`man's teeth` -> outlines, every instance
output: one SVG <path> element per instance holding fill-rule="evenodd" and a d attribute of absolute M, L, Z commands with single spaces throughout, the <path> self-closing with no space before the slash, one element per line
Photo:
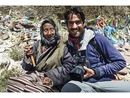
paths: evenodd
<path fill-rule="evenodd" d="M 77 32 L 79 30 L 73 30 L 73 32 Z"/>

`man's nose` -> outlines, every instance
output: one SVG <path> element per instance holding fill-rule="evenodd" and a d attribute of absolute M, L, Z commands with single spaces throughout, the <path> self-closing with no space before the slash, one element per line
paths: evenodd
<path fill-rule="evenodd" d="M 75 23 L 73 23 L 72 27 L 75 28 L 77 28 L 78 25 Z"/>

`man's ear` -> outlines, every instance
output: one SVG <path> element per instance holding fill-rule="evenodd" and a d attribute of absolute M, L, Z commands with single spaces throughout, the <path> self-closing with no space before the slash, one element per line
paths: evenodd
<path fill-rule="evenodd" d="M 84 22 L 83 26 L 85 27 L 86 26 L 86 22 Z"/>

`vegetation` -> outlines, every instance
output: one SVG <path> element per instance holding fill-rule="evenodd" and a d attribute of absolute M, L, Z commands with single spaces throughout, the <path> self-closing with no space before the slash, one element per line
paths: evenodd
<path fill-rule="evenodd" d="M 22 70 L 18 70 L 17 66 L 16 68 L 13 68 L 9 69 L 11 70 L 7 69 L 6 65 L 2 64 L 0 66 L 3 68 L 1 69 L 0 67 L 0 70 L 2 70 L 0 74 L 0 92 L 6 92 L 7 91 L 6 89 L 7 83 L 7 79 L 8 81 L 9 77 L 17 77 L 22 74 Z M 22 60 L 23 56 L 23 50 L 18 47 L 17 48 L 16 46 L 11 49 L 13 50 L 9 52 L 10 56 L 10 59 L 11 57 L 14 61 L 18 61 Z M 3 66 L 5 67 L 2 67 Z"/>
<path fill-rule="evenodd" d="M 0 92 L 6 92 L 7 90 L 6 89 L 7 81 L 9 77 L 18 77 L 21 73 L 22 75 L 22 71 L 20 71 L 16 68 L 12 68 L 11 70 L 7 70 L 7 68 L 3 69 L 5 70 L 0 74 Z"/>
<path fill-rule="evenodd" d="M 13 47 L 12 50 L 11 52 L 10 50 L 10 57 L 15 61 L 22 60 L 23 56 L 23 50 L 22 50 L 17 47 Z"/>

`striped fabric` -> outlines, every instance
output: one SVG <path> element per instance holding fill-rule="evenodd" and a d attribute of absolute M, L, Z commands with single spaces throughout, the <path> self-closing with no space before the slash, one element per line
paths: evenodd
<path fill-rule="evenodd" d="M 42 80 L 40 76 L 39 77 L 39 72 L 37 76 L 37 73 L 32 73 L 30 74 L 26 74 L 19 77 L 11 77 L 8 79 L 8 83 L 7 88 L 8 92 L 54 92 L 54 91 L 51 87 L 51 86 L 44 85 L 42 82 Z M 40 74 L 41 76 L 41 73 Z"/>

